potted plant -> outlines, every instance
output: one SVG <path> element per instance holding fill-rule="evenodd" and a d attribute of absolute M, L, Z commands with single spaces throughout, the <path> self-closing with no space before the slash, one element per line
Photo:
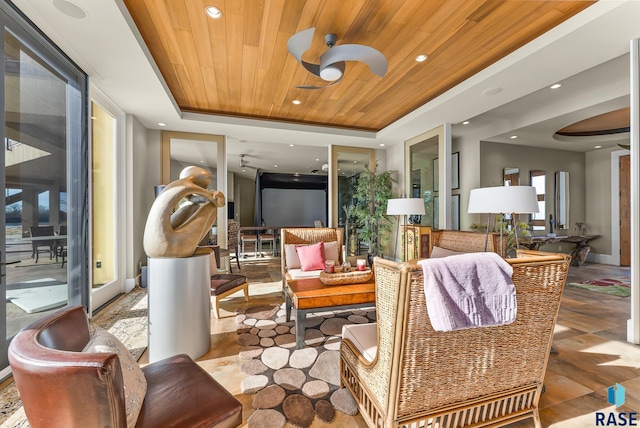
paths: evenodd
<path fill-rule="evenodd" d="M 378 172 L 377 167 L 373 170 L 365 169 L 358 178 L 353 199 L 353 207 L 351 211 L 351 215 L 358 225 L 358 232 L 361 239 L 368 244 L 370 263 L 374 256 L 382 256 L 389 240 L 392 229 L 392 221 L 386 216 L 387 201 L 393 197 L 391 184 L 395 181 L 393 176 L 395 171 Z"/>

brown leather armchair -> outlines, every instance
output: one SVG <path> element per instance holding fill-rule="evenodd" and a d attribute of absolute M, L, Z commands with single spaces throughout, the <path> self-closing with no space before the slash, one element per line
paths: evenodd
<path fill-rule="evenodd" d="M 118 355 L 111 353 L 93 353 L 81 352 L 90 339 L 89 324 L 85 310 L 81 305 L 62 309 L 28 326 L 15 336 L 9 347 L 9 360 L 26 415 L 31 427 L 83 427 L 94 426 L 127 427 L 122 371 Z M 148 365 L 142 369 L 147 383 L 147 390 L 135 427 L 236 427 L 242 423 L 242 404 L 187 355 L 177 355 Z"/>

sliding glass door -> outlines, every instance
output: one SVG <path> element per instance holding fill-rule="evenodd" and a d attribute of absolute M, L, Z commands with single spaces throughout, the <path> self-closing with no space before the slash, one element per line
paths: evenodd
<path fill-rule="evenodd" d="M 5 335 L 0 347 L 0 371 L 7 366 L 7 350 L 9 342 L 15 333 L 30 323 L 61 307 L 70 304 L 88 304 L 86 258 L 86 173 L 86 161 L 82 162 L 86 147 L 86 77 L 36 32 L 29 28 L 16 11 L 3 3 L 0 7 L 0 17 L 3 27 L 1 48 L 4 54 L 2 66 L 2 107 L 4 149 L 0 158 L 5 168 L 0 180 L 5 196 L 1 203 L 5 212 L 0 221 L 1 278 L 0 292 L 5 302 L 1 307 L 0 326 Z"/>

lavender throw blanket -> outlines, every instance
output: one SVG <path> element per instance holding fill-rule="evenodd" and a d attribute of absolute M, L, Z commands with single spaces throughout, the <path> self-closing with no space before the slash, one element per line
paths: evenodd
<path fill-rule="evenodd" d="M 509 324 L 515 320 L 517 309 L 515 287 L 511 279 L 513 268 L 497 254 L 486 252 L 484 253 L 470 253 L 440 258 L 422 260 L 418 262 L 423 268 L 427 309 L 432 326 L 437 331 L 446 331 L 485 326 L 493 326 Z"/>

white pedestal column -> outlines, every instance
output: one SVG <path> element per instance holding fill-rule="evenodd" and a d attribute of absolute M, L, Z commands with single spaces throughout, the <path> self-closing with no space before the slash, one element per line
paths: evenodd
<path fill-rule="evenodd" d="M 205 354 L 210 348 L 211 322 L 210 275 L 209 254 L 182 258 L 148 258 L 148 308 L 149 363 L 174 355 L 184 353 L 195 359 Z"/>

